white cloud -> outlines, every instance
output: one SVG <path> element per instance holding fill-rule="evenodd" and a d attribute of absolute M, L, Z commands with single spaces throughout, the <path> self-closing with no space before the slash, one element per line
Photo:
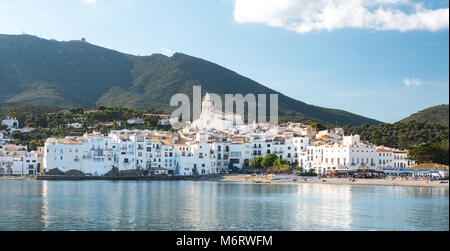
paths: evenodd
<path fill-rule="evenodd" d="M 83 0 L 85 3 L 92 4 L 96 3 L 96 0 Z"/>
<path fill-rule="evenodd" d="M 403 80 L 404 84 L 407 86 L 417 86 L 422 85 L 422 84 L 421 80 L 416 78 L 412 79 L 407 78 Z"/>
<path fill-rule="evenodd" d="M 161 52 L 162 54 L 167 56 L 170 57 L 174 54 L 174 52 L 167 48 L 163 47 L 161 47 Z"/>
<path fill-rule="evenodd" d="M 396 30 L 400 31 L 419 30 L 423 30 L 436 31 L 442 29 L 448 29 L 449 25 L 449 9 L 445 8 L 432 10 L 426 8 L 420 3 L 414 3 L 409 0 L 235 0 L 234 11 L 234 20 L 240 23 L 260 23 L 275 27 L 282 27 L 286 29 L 302 33 L 325 30 L 329 31 L 344 28 L 365 28 L 375 30 Z"/>

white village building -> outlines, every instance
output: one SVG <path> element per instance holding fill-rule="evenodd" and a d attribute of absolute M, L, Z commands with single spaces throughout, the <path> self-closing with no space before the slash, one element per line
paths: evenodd
<path fill-rule="evenodd" d="M 2 120 L 2 124 L 3 124 L 10 128 L 19 128 L 19 121 L 15 118 L 9 117 L 8 115 L 8 117 Z"/>
<path fill-rule="evenodd" d="M 192 123 L 191 128 L 199 130 L 216 130 L 223 131 L 231 129 L 244 124 L 243 118 L 236 114 L 221 111 L 214 109 L 215 104 L 208 92 L 202 103 L 202 111 L 199 118 Z"/>
<path fill-rule="evenodd" d="M 112 131 L 107 136 L 96 133 L 86 134 L 82 137 L 68 137 L 64 139 L 48 139 L 45 144 L 44 168 L 47 170 L 58 169 L 62 171 L 79 170 L 88 175 L 103 176 L 115 168 L 121 171 L 146 170 L 152 175 L 178 175 L 182 176 L 226 173 L 231 169 L 240 169 L 248 166 L 254 158 L 274 154 L 292 164 L 297 164 L 307 170 L 314 169 L 317 174 L 325 174 L 333 170 L 354 170 L 362 168 L 383 170 L 407 168 L 415 164 L 406 159 L 408 153 L 394 149 L 376 146 L 360 140 L 360 135 L 345 136 L 342 128 L 322 131 L 317 133 L 309 126 L 297 123 L 288 123 L 277 126 L 266 124 L 257 124 L 245 125 L 241 117 L 215 110 L 213 102 L 207 94 L 204 100 L 200 117 L 178 133 L 163 132 L 144 130 L 130 130 Z"/>
<path fill-rule="evenodd" d="M 342 144 L 326 144 L 311 146 L 308 147 L 307 154 L 307 163 L 306 168 L 310 169 L 314 169 L 316 173 L 323 174 L 335 170 L 356 170 L 362 168 L 376 170 L 383 170 L 407 168 L 416 164 L 412 161 L 406 160 L 407 152 L 389 148 L 380 147 L 361 141 L 359 135 L 355 135 L 353 136 L 344 136 Z"/>
<path fill-rule="evenodd" d="M 36 175 L 40 173 L 42 167 L 44 154 L 44 148 L 38 148 L 38 150 L 29 152 L 26 146 L 15 145 L 10 143 L 9 139 L 6 139 L 3 134 L 0 133 L 0 175 Z"/>

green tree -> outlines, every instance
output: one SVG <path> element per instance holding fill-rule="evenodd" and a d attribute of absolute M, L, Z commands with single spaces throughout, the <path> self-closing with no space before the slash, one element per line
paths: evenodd
<path fill-rule="evenodd" d="M 408 138 L 406 134 L 401 134 L 403 135 L 399 136 L 398 141 L 398 147 L 399 149 L 404 150 L 408 148 Z"/>
<path fill-rule="evenodd" d="M 442 143 L 443 144 L 430 143 L 421 145 L 411 150 L 409 154 L 409 158 L 419 163 L 435 163 L 449 165 L 449 148 L 448 144 Z"/>
<path fill-rule="evenodd" d="M 266 170 L 272 167 L 276 167 L 281 165 L 281 163 L 279 157 L 275 154 L 269 154 L 264 157 L 261 163 L 262 167 Z"/>
<path fill-rule="evenodd" d="M 261 169 L 262 169 L 262 162 L 263 158 L 261 157 L 257 157 L 255 158 L 251 161 L 250 166 L 251 168 L 256 170 Z"/>
<path fill-rule="evenodd" d="M 317 130 L 315 131 L 319 131 L 326 130 L 326 127 L 322 125 L 322 124 L 318 122 L 315 122 L 311 124 L 311 127 L 315 129 Z"/>

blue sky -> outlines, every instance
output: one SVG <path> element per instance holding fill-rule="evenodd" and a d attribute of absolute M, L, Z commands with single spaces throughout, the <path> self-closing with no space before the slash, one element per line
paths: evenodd
<path fill-rule="evenodd" d="M 61 40 L 71 40 L 83 37 L 94 44 L 136 55 L 181 52 L 217 63 L 294 98 L 310 104 L 345 110 L 386 122 L 394 122 L 430 106 L 449 103 L 449 54 L 448 1 L 378 0 L 334 0 L 330 1 L 294 0 L 158 0 L 0 0 L 0 34 L 19 34 L 23 33 Z"/>

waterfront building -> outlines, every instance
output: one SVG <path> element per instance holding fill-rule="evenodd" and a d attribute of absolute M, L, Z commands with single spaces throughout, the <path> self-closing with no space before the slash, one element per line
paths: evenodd
<path fill-rule="evenodd" d="M 36 175 L 40 173 L 43 162 L 44 153 L 43 152 L 43 148 L 38 148 L 37 151 L 33 151 L 29 152 L 26 146 L 15 145 L 10 143 L 9 139 L 4 138 L 4 136 L 0 133 L 0 175 Z"/>
<path fill-rule="evenodd" d="M 278 133 L 274 134 L 269 131 L 259 130 L 247 131 L 244 135 L 229 131 L 225 132 L 198 130 L 194 133 L 174 133 L 151 131 L 130 130 L 113 131 L 107 136 L 96 133 L 86 134 L 82 137 L 70 137 L 63 139 L 48 139 L 46 143 L 44 165 L 47 170 L 56 169 L 66 172 L 72 170 L 78 170 L 90 175 L 106 175 L 114 166 L 121 171 L 146 170 L 152 174 L 185 175 L 204 175 L 225 173 L 232 169 L 241 169 L 248 166 L 254 158 L 274 154 L 294 165 L 297 164 L 307 170 L 314 169 L 316 173 L 325 174 L 334 170 L 354 170 L 359 169 L 386 170 L 407 168 L 415 164 L 407 159 L 408 153 L 394 149 L 377 146 L 360 140 L 359 135 L 347 136 L 342 136 L 342 143 L 331 144 L 323 141 L 319 144 L 310 144 L 311 141 L 318 142 L 315 138 L 299 135 L 292 131 L 285 128 L 278 128 Z"/>
<path fill-rule="evenodd" d="M 413 161 L 408 159 L 409 153 L 408 151 L 402 151 L 400 150 L 392 149 L 393 154 L 394 158 L 394 169 L 405 169 L 412 166 L 414 166 L 417 164 Z"/>
<path fill-rule="evenodd" d="M 360 135 L 353 135 L 351 136 L 343 136 L 342 144 L 328 144 L 324 142 L 319 145 L 312 145 L 308 147 L 307 154 L 307 169 L 314 169 L 316 173 L 324 175 L 332 171 L 341 170 L 355 170 L 360 169 L 385 170 L 407 168 L 413 166 L 415 163 L 406 159 L 408 153 L 396 149 L 381 147 L 360 140 Z"/>
<path fill-rule="evenodd" d="M 209 95 L 206 95 L 199 118 L 178 132 L 162 132 L 147 130 L 129 130 L 111 131 L 108 136 L 95 132 L 86 134 L 82 137 L 68 137 L 64 139 L 47 139 L 45 146 L 44 166 L 46 170 L 58 169 L 64 172 L 78 170 L 88 175 L 101 176 L 106 175 L 115 168 L 120 172 L 133 173 L 146 172 L 153 175 L 178 175 L 182 176 L 219 174 L 248 167 L 253 159 L 273 154 L 293 165 L 298 165 L 306 171 L 312 169 L 319 174 L 327 174 L 333 171 L 363 169 L 382 170 L 407 168 L 415 164 L 407 159 L 407 152 L 375 145 L 362 141 L 359 135 L 344 136 L 344 130 L 339 128 L 317 132 L 309 126 L 298 123 L 285 123 L 278 126 L 261 123 L 244 124 L 239 116 L 214 110 L 214 104 Z M 140 119 L 131 119 L 127 123 L 139 123 Z"/>

